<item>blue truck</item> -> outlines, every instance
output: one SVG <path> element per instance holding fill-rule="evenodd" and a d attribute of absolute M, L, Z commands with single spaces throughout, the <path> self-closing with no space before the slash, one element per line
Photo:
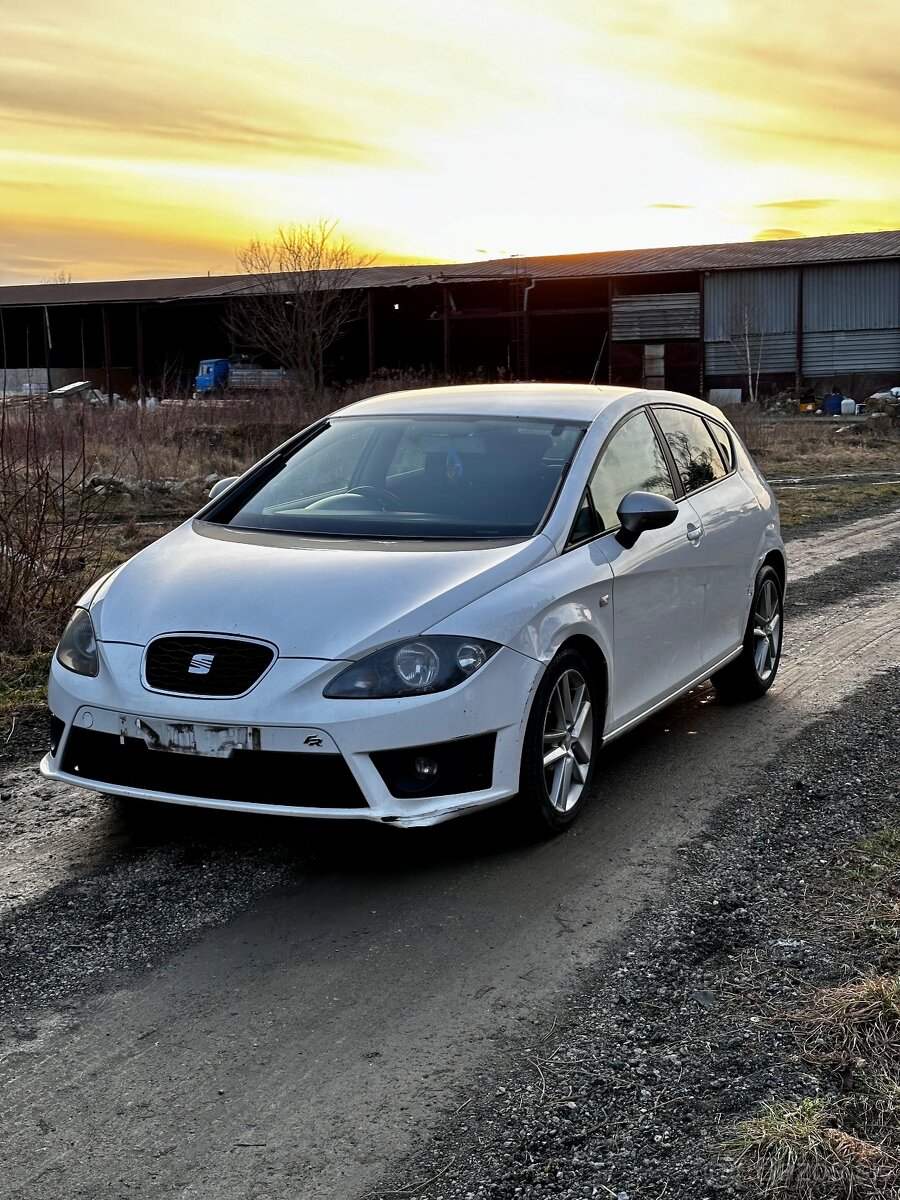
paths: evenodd
<path fill-rule="evenodd" d="M 263 368 L 245 361 L 226 358 L 211 358 L 200 361 L 194 384 L 194 398 L 226 391 L 251 390 L 267 390 L 283 387 L 295 382 L 293 375 L 281 368 Z"/>

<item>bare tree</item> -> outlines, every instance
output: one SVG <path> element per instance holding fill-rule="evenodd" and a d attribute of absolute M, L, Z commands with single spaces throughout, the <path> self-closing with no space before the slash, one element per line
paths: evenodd
<path fill-rule="evenodd" d="M 51 275 L 42 279 L 40 283 L 49 284 L 69 284 L 73 282 L 72 273 L 63 269 L 59 269 Z"/>
<path fill-rule="evenodd" d="M 762 330 L 763 322 L 757 305 L 745 302 L 732 315 L 730 323 L 732 332 L 729 341 L 740 361 L 742 371 L 747 381 L 749 401 L 755 405 L 759 400 L 759 384 L 765 341 L 765 334 Z"/>
<path fill-rule="evenodd" d="M 241 267 L 251 278 L 250 284 L 233 298 L 230 315 L 231 334 L 238 346 L 267 353 L 281 366 L 296 373 L 305 385 L 317 392 L 324 386 L 325 356 L 350 321 L 359 314 L 361 303 L 360 272 L 373 261 L 371 256 L 361 256 L 344 236 L 337 233 L 337 222 L 323 218 L 313 223 L 280 227 L 270 241 L 255 239 L 236 253 Z"/>

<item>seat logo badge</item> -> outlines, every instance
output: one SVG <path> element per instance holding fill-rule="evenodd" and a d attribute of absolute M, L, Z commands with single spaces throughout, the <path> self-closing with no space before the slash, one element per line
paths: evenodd
<path fill-rule="evenodd" d="M 210 654 L 195 654 L 191 659 L 188 669 L 188 674 L 201 675 L 208 675 L 211 669 L 214 661 L 214 655 Z"/>
<path fill-rule="evenodd" d="M 321 747 L 323 744 L 322 738 L 315 735 L 308 735 L 304 740 L 304 745 L 307 745 L 315 747 Z"/>

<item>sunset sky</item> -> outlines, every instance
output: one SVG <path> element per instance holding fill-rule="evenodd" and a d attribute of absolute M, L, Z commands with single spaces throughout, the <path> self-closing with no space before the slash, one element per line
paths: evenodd
<path fill-rule="evenodd" d="M 412 259 L 445 261 L 900 228 L 900 5 L 894 0 L 691 0 L 330 0 L 160 0 L 148 5 L 120 0 L 0 0 L 0 284 L 31 282 L 65 271 L 77 280 L 234 272 L 236 248 L 287 223 L 334 217 L 356 245 L 388 262 Z"/>

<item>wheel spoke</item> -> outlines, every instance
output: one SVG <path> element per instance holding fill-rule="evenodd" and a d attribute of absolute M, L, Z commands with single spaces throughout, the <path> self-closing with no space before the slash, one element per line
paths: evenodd
<path fill-rule="evenodd" d="M 571 756 L 567 756 L 562 764 L 560 773 L 561 779 L 561 784 L 558 807 L 563 812 L 567 811 L 570 806 L 571 800 L 571 790 L 574 761 Z"/>
<path fill-rule="evenodd" d="M 565 801 L 571 772 L 566 768 L 570 760 L 567 755 L 556 764 L 554 771 L 552 787 L 550 791 L 550 802 L 557 811 L 565 812 Z"/>
<path fill-rule="evenodd" d="M 581 738 L 584 727 L 591 715 L 591 705 L 589 700 L 585 700 L 581 705 L 574 723 L 572 731 L 573 739 L 578 740 Z"/>
<path fill-rule="evenodd" d="M 565 757 L 567 752 L 563 745 L 558 744 L 550 751 L 544 755 L 543 762 L 544 768 L 548 769 Z"/>

